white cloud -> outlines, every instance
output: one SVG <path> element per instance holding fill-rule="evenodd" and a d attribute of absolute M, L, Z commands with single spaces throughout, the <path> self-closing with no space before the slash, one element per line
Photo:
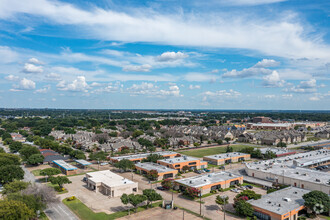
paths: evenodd
<path fill-rule="evenodd" d="M 40 61 L 36 58 L 30 58 L 28 61 L 28 63 L 39 65 L 43 65 L 44 63 Z"/>
<path fill-rule="evenodd" d="M 304 93 L 312 93 L 317 91 L 317 84 L 315 79 L 311 79 L 307 81 L 301 81 L 299 85 L 295 86 L 294 85 L 290 85 L 290 87 L 283 90 L 286 92 Z"/>
<path fill-rule="evenodd" d="M 83 76 L 79 76 L 71 83 L 67 83 L 64 81 L 59 82 L 57 85 L 58 90 L 66 91 L 79 92 L 88 92 L 88 90 L 90 87 L 87 83 L 85 77 Z"/>
<path fill-rule="evenodd" d="M 286 99 L 290 99 L 294 96 L 291 94 L 284 94 L 283 93 L 282 98 Z"/>
<path fill-rule="evenodd" d="M 180 97 L 183 95 L 180 95 L 180 88 L 176 85 L 170 85 L 168 90 L 163 89 L 159 90 L 159 89 L 160 88 L 152 83 L 148 83 L 144 82 L 140 84 L 133 84 L 132 87 L 128 88 L 127 91 L 129 94 L 134 95 L 144 95 L 160 97 L 162 98 L 166 96 L 171 96 Z"/>
<path fill-rule="evenodd" d="M 25 63 L 23 70 L 23 72 L 28 73 L 42 73 L 44 71 L 42 66 L 38 66 L 31 63 Z"/>
<path fill-rule="evenodd" d="M 220 78 L 218 77 L 220 76 L 213 74 L 204 73 L 190 72 L 192 73 L 188 73 L 183 76 L 183 79 L 190 82 L 213 82 Z"/>
<path fill-rule="evenodd" d="M 24 78 L 20 80 L 18 84 L 14 84 L 13 87 L 15 89 L 10 91 L 30 90 L 35 89 L 36 83 L 34 81 Z"/>
<path fill-rule="evenodd" d="M 130 65 L 124 66 L 122 70 L 126 72 L 150 72 L 150 70 L 152 67 L 152 66 L 148 64 L 143 64 L 145 65 Z"/>
<path fill-rule="evenodd" d="M 97 82 L 94 82 L 89 85 L 92 87 L 98 87 L 102 86 L 102 84 Z"/>
<path fill-rule="evenodd" d="M 189 85 L 189 89 L 192 90 L 196 89 L 200 89 L 202 87 L 199 85 Z"/>
<path fill-rule="evenodd" d="M 281 63 L 279 62 L 278 62 L 272 59 L 263 59 L 263 60 L 258 62 L 254 67 L 261 68 L 275 67 L 279 65 Z"/>
<path fill-rule="evenodd" d="M 264 77 L 263 78 L 263 86 L 268 87 L 283 87 L 285 83 L 285 81 L 280 79 L 280 77 L 277 71 L 273 71 L 271 74 Z"/>
<path fill-rule="evenodd" d="M 65 2 L 44 0 L 35 0 L 32 5 L 30 1 L 12 0 L 2 0 L 0 4 L 0 19 L 13 19 L 17 15 L 23 14 L 37 17 L 40 23 L 46 20 L 54 24 L 76 26 L 75 30 L 79 30 L 87 37 L 95 39 L 104 40 L 134 42 L 147 42 L 173 45 L 194 46 L 203 46 L 221 48 L 242 48 L 261 52 L 265 54 L 291 58 L 312 58 L 329 59 L 330 48 L 322 39 L 305 26 L 304 21 L 300 22 L 297 14 L 284 12 L 275 17 L 263 18 L 239 11 L 238 13 L 211 11 L 196 13 L 185 13 L 180 10 L 171 13 L 158 12 L 149 8 L 130 9 L 119 11 L 104 9 L 93 6 L 86 9 Z M 261 3 L 273 3 L 281 0 L 262 0 Z M 249 0 L 231 1 L 238 2 L 238 5 L 251 2 Z M 258 0 L 253 0 L 250 4 L 254 5 L 258 4 Z M 20 19 L 26 26 L 28 21 Z"/>
<path fill-rule="evenodd" d="M 244 69 L 240 71 L 234 70 L 236 69 L 229 71 L 225 72 L 222 76 L 222 77 L 227 78 L 245 78 L 255 76 L 263 75 L 267 75 L 272 73 L 272 70 L 263 68 L 258 68 L 252 67 L 250 68 L 244 68 Z"/>
<path fill-rule="evenodd" d="M 10 81 L 18 81 L 19 79 L 19 77 L 17 76 L 15 76 L 11 74 L 11 75 L 6 76 L 5 79 L 9 80 Z"/>
<path fill-rule="evenodd" d="M 61 80 L 61 76 L 59 74 L 55 73 L 50 73 L 45 75 L 45 79 L 49 81 L 60 81 Z"/>
<path fill-rule="evenodd" d="M 109 83 L 106 87 L 97 89 L 91 92 L 94 93 L 101 93 L 105 92 L 107 93 L 116 92 L 122 87 L 124 86 L 118 82 L 114 83 L 116 84 Z M 102 86 L 103 85 L 98 83 L 97 87 L 98 86 Z M 93 84 L 92 82 L 91 86 Z"/>
<path fill-rule="evenodd" d="M 50 90 L 51 86 L 50 85 L 46 85 L 48 86 L 45 86 L 42 88 L 35 91 L 34 93 L 46 93 Z"/>
<path fill-rule="evenodd" d="M 164 52 L 164 53 L 157 57 L 157 61 L 162 62 L 170 62 L 186 58 L 190 55 L 180 52 Z"/>
<path fill-rule="evenodd" d="M 203 95 L 211 97 L 232 97 L 232 98 L 236 97 L 241 96 L 241 93 L 237 91 L 235 91 L 231 89 L 230 90 L 226 91 L 228 90 L 221 90 L 213 92 L 209 91 L 208 91 L 204 93 L 203 94 Z"/>
<path fill-rule="evenodd" d="M 320 99 L 320 97 L 314 96 L 313 96 L 308 99 L 311 101 L 319 101 Z"/>
<path fill-rule="evenodd" d="M 276 97 L 275 95 L 265 95 L 264 97 L 268 99 L 272 99 Z"/>
<path fill-rule="evenodd" d="M 216 2 L 226 5 L 237 6 L 253 6 L 267 4 L 271 4 L 281 2 L 288 1 L 286 0 L 221 0 Z"/>

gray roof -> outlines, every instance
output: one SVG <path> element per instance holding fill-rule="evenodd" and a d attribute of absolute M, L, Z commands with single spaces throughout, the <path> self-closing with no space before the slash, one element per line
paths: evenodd
<path fill-rule="evenodd" d="M 169 164 L 173 164 L 182 162 L 186 161 L 184 162 L 191 161 L 196 161 L 201 160 L 201 159 L 193 157 L 187 156 L 181 156 L 183 157 L 178 157 L 165 159 L 159 160 L 158 161 L 164 162 Z"/>
<path fill-rule="evenodd" d="M 217 160 L 222 159 L 227 159 L 227 158 L 229 159 L 233 157 L 243 156 L 245 155 L 249 155 L 245 153 L 235 152 L 230 152 L 232 153 L 227 153 L 212 155 L 206 156 L 203 158 L 208 158 Z"/>
<path fill-rule="evenodd" d="M 128 155 L 115 157 L 111 157 L 111 159 L 117 160 L 119 161 L 125 159 L 134 159 L 145 158 L 149 155 L 151 154 L 155 154 L 162 155 L 162 156 L 174 154 L 178 154 L 178 153 L 171 151 L 159 151 L 161 152 L 147 153 L 142 154 Z"/>
<path fill-rule="evenodd" d="M 210 173 L 202 175 L 194 176 L 193 177 L 176 180 L 176 182 L 187 186 L 196 188 L 211 184 L 216 183 L 235 178 L 241 177 L 241 175 L 231 174 L 233 173 L 225 172 L 221 171 L 221 172 Z"/>
<path fill-rule="evenodd" d="M 290 187 L 280 190 L 276 191 L 269 194 L 264 195 L 261 199 L 247 201 L 251 204 L 256 207 L 258 207 L 280 215 L 283 215 L 304 205 L 304 201 L 302 197 L 302 196 L 307 193 L 311 191 L 308 190 L 294 187 Z"/>
<path fill-rule="evenodd" d="M 162 173 L 172 171 L 177 171 L 174 169 L 172 169 L 162 165 L 155 163 L 150 162 L 147 162 L 143 163 L 138 163 L 134 165 L 137 167 L 138 167 L 148 170 L 148 171 L 153 170 L 157 170 L 158 173 Z"/>

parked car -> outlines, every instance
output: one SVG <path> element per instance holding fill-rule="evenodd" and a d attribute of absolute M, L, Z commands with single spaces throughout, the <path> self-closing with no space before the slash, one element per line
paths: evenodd
<path fill-rule="evenodd" d="M 104 162 L 99 164 L 102 166 L 107 165 L 109 164 L 106 162 Z"/>
<path fill-rule="evenodd" d="M 253 186 L 251 185 L 245 185 L 246 188 L 253 189 Z"/>
<path fill-rule="evenodd" d="M 158 186 L 157 189 L 163 191 L 165 190 L 165 188 L 161 186 Z"/>
<path fill-rule="evenodd" d="M 205 172 L 210 172 L 210 170 L 205 168 L 204 169 Z"/>
<path fill-rule="evenodd" d="M 230 191 L 237 193 L 239 192 L 239 190 L 235 188 L 230 190 Z"/>
<path fill-rule="evenodd" d="M 195 170 L 195 173 L 201 174 L 203 172 L 200 170 Z"/>
<path fill-rule="evenodd" d="M 87 182 L 87 177 L 84 177 L 83 180 L 83 182 Z"/>

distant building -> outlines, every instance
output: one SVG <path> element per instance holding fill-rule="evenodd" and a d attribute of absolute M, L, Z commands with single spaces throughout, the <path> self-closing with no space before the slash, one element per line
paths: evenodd
<path fill-rule="evenodd" d="M 59 168 L 65 175 L 72 175 L 76 174 L 77 168 L 73 166 L 72 165 L 67 163 L 63 160 L 54 160 L 53 162 L 54 166 Z"/>
<path fill-rule="evenodd" d="M 87 187 L 97 193 L 101 193 L 110 197 L 119 197 L 125 193 L 127 194 L 136 193 L 138 190 L 138 183 L 132 181 L 122 177 L 108 170 L 104 170 L 104 171 L 93 172 L 89 173 L 86 174 L 87 182 Z"/>
<path fill-rule="evenodd" d="M 64 160 L 64 161 L 68 159 L 69 158 L 66 158 L 58 153 L 50 149 L 41 149 L 39 150 L 40 152 L 44 157 L 43 163 L 45 164 L 47 163 L 51 163 L 55 160 Z"/>
<path fill-rule="evenodd" d="M 248 154 L 237 152 L 230 152 L 232 153 L 227 153 L 214 155 L 206 156 L 203 157 L 203 160 L 208 162 L 208 163 L 216 165 L 220 165 L 228 163 L 239 162 L 247 160 L 251 159 L 250 158 L 250 154 Z"/>
<path fill-rule="evenodd" d="M 160 152 L 149 153 L 139 154 L 129 155 L 114 157 L 110 157 L 110 161 L 111 163 L 115 163 L 121 160 L 126 159 L 127 159 L 136 163 L 138 163 L 142 161 L 142 160 L 147 158 L 150 154 L 155 154 L 163 156 L 165 158 L 172 158 L 180 156 L 181 155 L 177 153 L 172 151 L 158 151 Z"/>
<path fill-rule="evenodd" d="M 266 130 L 289 130 L 293 128 L 294 127 L 293 124 L 287 123 L 248 123 L 247 126 L 248 129 L 252 129 L 259 130 L 259 129 Z"/>
<path fill-rule="evenodd" d="M 146 163 L 141 163 L 135 164 L 135 168 L 143 174 L 147 174 L 152 170 L 156 170 L 158 174 L 158 180 L 160 180 L 168 178 L 174 178 L 175 176 L 178 172 L 178 170 L 170 168 L 167 167 L 156 163 L 148 162 L 144 162 Z"/>
<path fill-rule="evenodd" d="M 175 169 L 179 171 L 181 171 L 184 166 L 188 166 L 191 170 L 196 169 L 200 169 L 207 168 L 207 164 L 209 164 L 205 161 L 203 161 L 198 158 L 187 156 L 181 156 L 183 157 L 170 158 L 168 159 L 158 160 L 157 163 L 165 166 L 169 168 Z"/>
<path fill-rule="evenodd" d="M 11 137 L 12 137 L 13 141 L 24 142 L 25 142 L 26 139 L 20 134 L 18 133 L 10 133 Z"/>
<path fill-rule="evenodd" d="M 214 172 L 216 173 L 212 173 L 200 175 L 182 179 L 175 180 L 175 182 L 179 184 L 180 186 L 180 190 L 184 191 L 187 187 L 190 187 L 195 188 L 200 190 L 202 195 L 205 194 L 210 193 L 211 190 L 215 190 L 228 188 L 235 185 L 244 183 L 243 182 L 243 176 L 236 175 L 228 172 Z"/>
<path fill-rule="evenodd" d="M 263 195 L 261 199 L 248 201 L 252 206 L 254 210 L 254 214 L 260 219 L 267 220 L 296 220 L 302 214 L 306 213 L 304 202 L 303 195 L 311 191 L 303 189 L 294 187 L 290 187 L 280 190 L 276 191 L 266 195 Z"/>
<path fill-rule="evenodd" d="M 294 154 L 296 154 L 296 151 L 292 151 L 282 148 L 256 148 L 254 149 L 259 149 L 264 156 L 268 151 L 274 152 L 272 153 L 276 154 L 276 157 L 282 157 Z"/>
<path fill-rule="evenodd" d="M 272 121 L 269 117 L 259 116 L 258 117 L 254 117 L 253 119 L 253 123 L 272 123 Z"/>

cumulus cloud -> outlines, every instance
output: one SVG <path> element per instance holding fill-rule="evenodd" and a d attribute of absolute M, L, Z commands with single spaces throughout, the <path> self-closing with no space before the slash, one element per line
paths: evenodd
<path fill-rule="evenodd" d="M 264 97 L 268 99 L 272 99 L 276 97 L 275 95 L 265 95 Z"/>
<path fill-rule="evenodd" d="M 148 64 L 143 64 L 145 65 L 130 65 L 124 66 L 122 70 L 126 72 L 150 72 L 150 70 L 152 67 L 152 66 Z"/>
<path fill-rule="evenodd" d="M 295 85 L 290 85 L 290 87 L 289 88 L 285 88 L 284 91 L 287 92 L 304 93 L 312 93 L 317 91 L 317 84 L 315 79 L 311 79 L 307 81 L 301 81 L 299 85 L 293 86 Z"/>
<path fill-rule="evenodd" d="M 23 70 L 23 72 L 28 73 L 42 73 L 44 71 L 42 66 L 38 66 L 31 63 L 25 63 Z"/>
<path fill-rule="evenodd" d="M 160 62 L 170 62 L 186 58 L 190 55 L 180 52 L 164 52 L 164 53 L 157 57 L 156 60 Z"/>
<path fill-rule="evenodd" d="M 268 87 L 283 87 L 285 83 L 285 81 L 280 79 L 280 77 L 277 71 L 273 71 L 271 74 L 264 77 L 263 78 L 263 86 Z"/>
<path fill-rule="evenodd" d="M 36 83 L 34 81 L 24 78 L 20 80 L 18 84 L 14 84 L 13 87 L 15 89 L 11 89 L 11 91 L 17 91 L 26 90 L 30 90 L 35 89 Z"/>
<path fill-rule="evenodd" d="M 19 77 L 17 76 L 15 76 L 11 74 L 7 76 L 4 78 L 10 81 L 18 81 L 19 79 Z"/>
<path fill-rule="evenodd" d="M 37 90 L 36 89 L 34 93 L 46 93 L 50 90 L 51 86 L 49 85 L 47 85 L 42 88 Z"/>
<path fill-rule="evenodd" d="M 57 85 L 58 90 L 66 91 L 79 92 L 88 92 L 88 90 L 90 87 L 87 83 L 85 77 L 83 76 L 79 76 L 71 83 L 67 83 L 64 81 L 59 82 Z"/>
<path fill-rule="evenodd" d="M 228 90 L 221 90 L 213 92 L 209 91 L 207 91 L 202 95 L 213 97 L 236 97 L 241 96 L 241 93 L 237 91 L 235 91 L 231 89 L 230 90 L 226 91 Z"/>
<path fill-rule="evenodd" d="M 189 89 L 192 90 L 196 89 L 200 89 L 202 87 L 199 85 L 189 85 Z"/>
<path fill-rule="evenodd" d="M 160 97 L 169 96 L 174 96 L 179 97 L 183 95 L 180 95 L 180 88 L 176 85 L 170 85 L 168 90 L 162 89 L 158 89 L 160 88 L 152 83 L 142 82 L 144 83 L 138 84 L 134 84 L 129 88 L 127 90 L 129 94 L 134 95 L 144 95 Z"/>
<path fill-rule="evenodd" d="M 43 65 L 44 63 L 40 61 L 36 58 L 30 58 L 28 61 L 28 63 L 39 65 Z"/>
<path fill-rule="evenodd" d="M 224 78 L 245 78 L 255 76 L 263 75 L 267 75 L 272 73 L 272 70 L 263 68 L 258 68 L 253 67 L 249 68 L 244 68 L 243 70 L 239 71 L 235 69 L 234 69 L 230 71 L 225 72 L 222 76 Z"/>
<path fill-rule="evenodd" d="M 218 78 L 219 80 L 219 76 L 215 74 L 202 73 L 194 72 L 190 72 L 192 73 L 188 73 L 183 76 L 183 79 L 190 82 L 215 82 Z"/>
<path fill-rule="evenodd" d="M 281 63 L 279 62 L 278 62 L 272 59 L 264 59 L 260 61 L 253 67 L 262 68 L 275 67 L 279 65 Z"/>
<path fill-rule="evenodd" d="M 45 79 L 48 81 L 60 81 L 61 80 L 61 76 L 59 74 L 55 73 L 50 73 L 45 75 Z"/>

